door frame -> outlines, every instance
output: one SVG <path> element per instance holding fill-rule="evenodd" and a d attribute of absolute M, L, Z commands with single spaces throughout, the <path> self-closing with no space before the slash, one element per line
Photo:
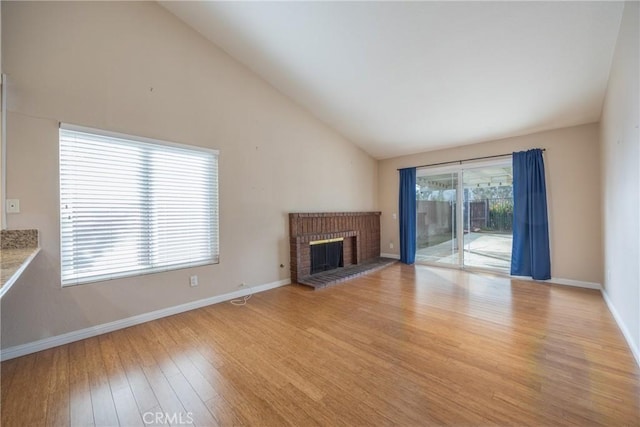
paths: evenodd
<path fill-rule="evenodd" d="M 495 269 L 472 266 L 465 266 L 464 259 L 464 226 L 463 222 L 464 216 L 464 170 L 479 169 L 485 167 L 512 165 L 512 156 L 505 156 L 505 158 L 463 162 L 451 165 L 427 167 L 421 167 L 416 169 L 417 176 L 425 176 L 450 173 L 457 173 L 456 203 L 458 207 L 455 212 L 456 220 L 456 238 L 458 249 L 458 264 L 448 264 L 429 261 L 420 261 L 420 265 L 449 268 L 468 271 L 472 271 L 485 272 L 509 276 L 509 273 Z M 417 214 L 417 204 L 416 206 L 416 216 Z"/>

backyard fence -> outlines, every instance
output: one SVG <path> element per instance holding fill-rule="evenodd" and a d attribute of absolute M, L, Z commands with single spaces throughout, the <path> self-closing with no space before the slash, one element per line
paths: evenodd
<path fill-rule="evenodd" d="M 512 232 L 513 224 L 513 198 L 493 198 L 491 199 L 483 199 L 469 202 L 468 209 L 464 209 L 464 231 L 478 232 L 485 231 L 502 232 L 507 233 Z M 418 236 L 419 240 L 431 241 L 433 237 L 450 235 L 456 226 L 456 219 L 453 213 L 456 209 L 456 204 L 451 202 L 419 200 L 418 205 Z"/>
<path fill-rule="evenodd" d="M 470 202 L 470 209 L 471 217 L 470 224 L 473 231 L 477 229 L 489 231 L 507 232 L 511 232 L 513 227 L 513 198 L 495 198 L 493 199 L 485 199 L 478 201 Z M 465 221 L 469 220 L 465 216 Z"/>
<path fill-rule="evenodd" d="M 513 198 L 503 199 L 489 199 L 489 220 L 487 225 L 489 229 L 497 231 L 512 232 L 513 228 Z"/>

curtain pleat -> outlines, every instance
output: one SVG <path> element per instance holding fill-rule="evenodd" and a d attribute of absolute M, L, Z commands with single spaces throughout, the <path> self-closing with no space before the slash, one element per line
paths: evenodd
<path fill-rule="evenodd" d="M 549 239 L 545 176 L 543 157 L 540 148 L 527 151 L 513 153 L 513 185 L 514 203 L 513 226 L 513 240 L 511 266 L 511 274 L 519 276 L 530 276 L 534 279 L 541 280 L 551 279 Z"/>
<path fill-rule="evenodd" d="M 400 175 L 399 194 L 399 221 L 400 243 L 400 261 L 407 264 L 413 264 L 415 260 L 416 244 L 416 168 L 408 168 L 399 170 Z"/>

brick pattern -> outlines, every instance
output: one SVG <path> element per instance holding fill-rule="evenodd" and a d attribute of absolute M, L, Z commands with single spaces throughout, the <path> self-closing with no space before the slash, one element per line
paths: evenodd
<path fill-rule="evenodd" d="M 299 279 L 299 283 L 310 286 L 316 289 L 320 289 L 325 287 L 343 282 L 384 268 L 397 262 L 395 259 L 383 258 L 377 258 L 377 259 L 367 261 L 358 265 L 354 265 L 316 274 L 303 278 Z"/>
<path fill-rule="evenodd" d="M 310 251 L 309 242 L 319 240 L 344 237 L 343 251 L 344 266 L 356 265 L 366 261 L 378 258 L 380 253 L 380 212 L 332 212 L 328 213 L 289 213 L 291 279 L 294 283 L 310 274 Z"/>

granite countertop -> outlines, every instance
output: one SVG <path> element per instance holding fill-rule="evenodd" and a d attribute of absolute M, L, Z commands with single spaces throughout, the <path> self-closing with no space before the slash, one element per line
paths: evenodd
<path fill-rule="evenodd" d="M 29 264 L 36 256 L 40 250 L 38 243 L 38 235 L 37 230 L 2 230 L 1 234 L 0 255 L 0 298 L 4 295 L 15 282 Z"/>
<path fill-rule="evenodd" d="M 36 256 L 40 249 L 36 247 L 30 247 L 32 248 L 8 249 L 0 249 L 0 298 L 4 295 L 27 266 Z"/>

